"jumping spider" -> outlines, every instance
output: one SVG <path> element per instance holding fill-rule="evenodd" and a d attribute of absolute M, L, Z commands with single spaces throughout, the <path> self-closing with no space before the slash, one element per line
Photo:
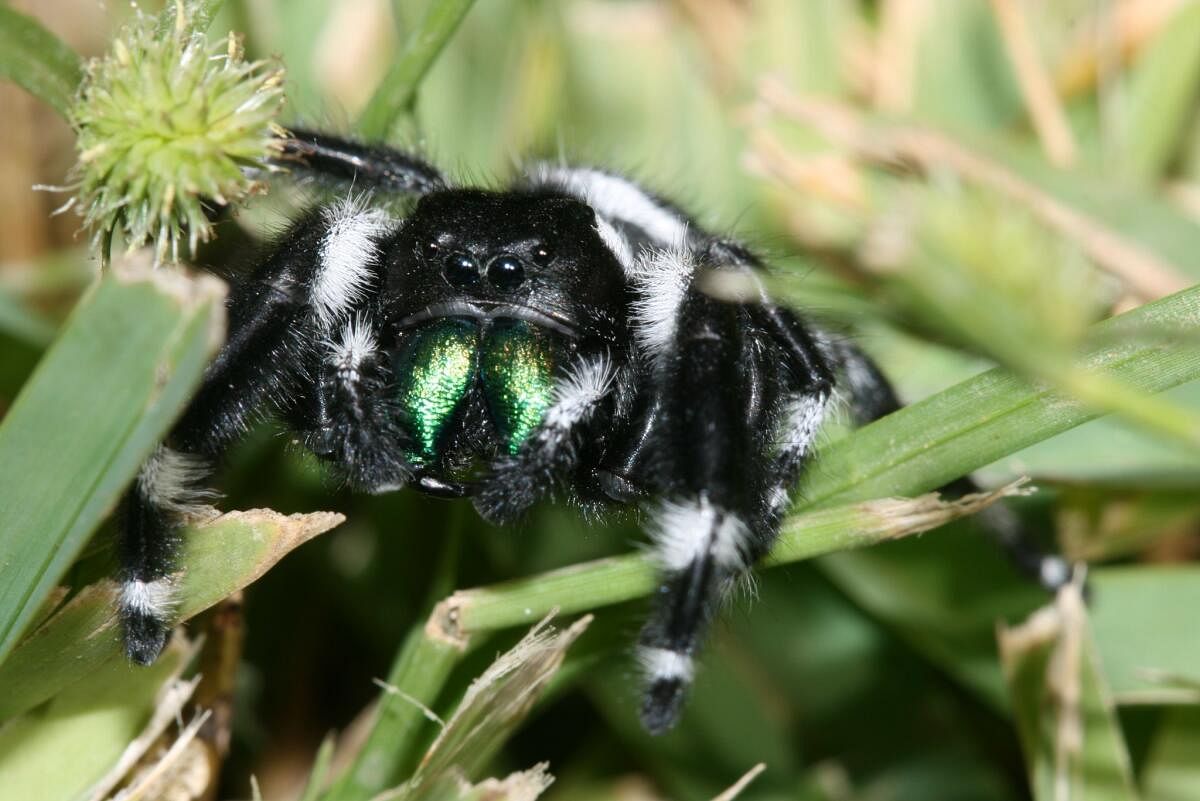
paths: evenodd
<path fill-rule="evenodd" d="M 544 496 L 562 495 L 588 506 L 639 504 L 648 511 L 662 582 L 637 647 L 647 676 L 640 716 L 650 732 L 663 732 L 675 723 L 694 672 L 694 660 L 724 590 L 770 548 L 837 384 L 862 422 L 896 408 L 894 395 L 877 368 L 853 346 L 826 336 L 756 289 L 749 300 L 720 299 L 704 291 L 704 276 L 723 271 L 739 274 L 754 288 L 761 262 L 746 246 L 708 232 L 673 205 L 625 178 L 595 169 L 537 163 L 503 191 L 453 186 L 433 167 L 411 154 L 298 131 L 288 140 L 284 159 L 293 171 L 344 183 L 359 195 L 308 211 L 229 297 L 229 337 L 166 443 L 151 456 L 123 502 L 121 615 L 127 655 L 137 663 L 151 663 L 163 648 L 180 517 L 208 497 L 198 482 L 259 410 L 273 409 L 307 449 L 339 470 L 353 487 L 375 494 L 410 487 L 441 497 L 470 497 L 483 518 L 511 521 Z M 415 196 L 412 213 L 400 220 L 379 200 Z"/>

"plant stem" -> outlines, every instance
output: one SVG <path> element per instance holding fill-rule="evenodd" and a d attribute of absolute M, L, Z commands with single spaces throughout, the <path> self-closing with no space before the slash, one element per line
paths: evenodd
<path fill-rule="evenodd" d="M 420 84 L 431 66 L 472 6 L 474 0 L 434 0 L 429 3 L 423 19 L 410 33 L 403 49 L 369 102 L 358 122 L 359 132 L 368 139 L 385 139 L 397 118 L 412 110 Z"/>
<path fill-rule="evenodd" d="M 4 6 L 0 6 L 0 78 L 9 79 L 50 105 L 67 119 L 76 90 L 82 78 L 82 65 L 79 57 L 72 49 L 34 19 Z"/>
<path fill-rule="evenodd" d="M 645 552 L 598 560 L 492 586 L 455 592 L 435 609 L 429 628 L 466 648 L 472 635 L 536 622 L 552 612 L 567 615 L 628 601 L 651 594 L 658 582 L 654 557 Z M 796 514 L 787 521 L 773 550 L 760 564 L 765 567 L 787 564 L 842 550 L 858 548 L 926 531 L 970 514 L 1015 491 L 1016 484 L 994 492 L 947 502 L 932 494 L 910 499 L 886 499 Z"/>
<path fill-rule="evenodd" d="M 392 665 L 385 683 L 387 690 L 381 700 L 372 730 L 352 765 L 324 797 L 324 801 L 356 801 L 369 798 L 390 786 L 415 767 L 418 738 L 428 720 L 424 710 L 434 702 L 463 654 L 463 648 L 443 638 L 431 637 L 427 626 L 419 625 L 410 630 Z M 429 589 L 429 607 L 450 592 L 454 584 L 463 529 L 468 511 L 467 505 L 459 503 L 448 511 L 446 526 L 447 534 L 440 561 Z"/>
<path fill-rule="evenodd" d="M 885 417 L 824 448 L 814 458 L 820 469 L 810 471 L 800 491 L 806 507 L 823 506 L 876 497 L 911 495 L 926 492 L 1020 450 L 1100 416 L 1094 408 L 1066 398 L 1046 386 L 1035 385 L 998 367 Z M 1200 378 L 1200 348 L 1185 335 L 1200 329 L 1200 286 L 1195 286 L 1091 327 L 1092 340 L 1107 343 L 1094 348 L 1078 363 L 1080 368 L 1141 393 L 1157 393 Z"/>

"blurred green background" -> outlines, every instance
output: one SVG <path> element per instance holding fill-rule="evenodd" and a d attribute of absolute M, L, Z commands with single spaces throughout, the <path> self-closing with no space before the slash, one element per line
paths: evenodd
<path fill-rule="evenodd" d="M 479 0 L 421 84 L 414 112 L 398 120 L 392 139 L 425 154 L 459 180 L 498 186 L 530 157 L 599 164 L 632 174 L 718 231 L 728 231 L 770 257 L 776 296 L 858 339 L 911 402 L 1000 364 L 1116 415 L 1023 448 L 978 473 L 987 486 L 1028 474 L 1041 490 L 1015 506 L 1046 543 L 1094 564 L 1092 610 L 1101 696 L 1118 715 L 1081 724 L 1119 740 L 1078 776 L 1074 798 L 1200 799 L 1200 638 L 1192 605 L 1200 600 L 1200 383 L 1189 381 L 1152 401 L 1099 382 L 1074 366 L 1077 353 L 1114 343 L 1092 337 L 1088 325 L 1195 284 L 1200 277 L 1200 4 L 1180 1 L 880 0 Z M 605 610 L 572 651 L 562 680 L 501 752 L 489 776 L 547 761 L 557 779 L 546 799 L 711 799 L 759 761 L 768 766 L 742 797 L 880 801 L 1059 799 L 1054 786 L 1035 779 L 1056 736 L 1019 731 L 1021 702 L 1045 703 L 1045 690 L 1006 681 L 996 642 L 997 623 L 1017 624 L 1049 599 L 1018 575 L 968 521 L 915 539 L 762 572 L 716 627 L 684 722 L 669 736 L 651 740 L 637 728 L 637 672 L 629 648 L 644 610 L 640 601 Z M 325 734 L 348 729 L 369 703 L 406 633 L 423 623 L 433 571 L 451 531 L 462 537 L 456 587 L 472 587 L 626 551 L 645 540 L 635 519 L 585 525 L 570 508 L 543 507 L 521 528 L 489 528 L 466 507 L 406 493 L 366 498 L 341 491 L 269 424 L 238 446 L 219 478 L 223 509 L 339 510 L 348 522 L 291 554 L 244 593 L 245 641 L 219 798 L 248 797 L 251 774 L 268 801 L 297 797 Z M 71 130 L 35 100 L 4 84 L 0 175 L 0 414 L 12 403 L 52 332 L 93 274 L 73 215 L 48 216 L 61 198 L 29 189 L 35 183 L 62 184 L 73 157 Z M 227 0 L 211 30 L 243 32 L 250 57 L 278 57 L 287 68 L 288 122 L 348 132 L 427 5 L 383 0 Z M 87 56 L 100 53 L 129 9 L 84 0 L 16 3 Z M 246 240 L 266 238 L 312 196 L 280 189 L 238 213 L 198 261 L 228 274 Z M 516 635 L 500 635 L 471 654 L 435 707 L 445 714 L 465 683 Z M 1165 340 L 1164 348 L 1196 348 L 1197 330 L 1121 333 Z"/>

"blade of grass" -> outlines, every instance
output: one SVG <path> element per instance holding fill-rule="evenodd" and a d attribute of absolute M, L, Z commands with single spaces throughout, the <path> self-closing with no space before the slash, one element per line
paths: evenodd
<path fill-rule="evenodd" d="M 99 281 L 75 311 L 0 425 L 0 569 L 6 577 L 0 585 L 0 664 L 7 656 L 34 614 L 102 519 L 113 509 L 119 495 L 189 397 L 223 331 L 223 285 L 211 276 L 191 280 L 176 272 L 151 269 L 147 265 L 116 270 Z"/>
<path fill-rule="evenodd" d="M 1099 416 L 1094 410 L 997 368 L 899 411 L 821 449 L 800 492 L 805 508 L 892 495 L 908 495 L 928 491 L 1010 454 Z M 1200 378 L 1200 348 L 1187 339 L 1200 325 L 1200 287 L 1193 287 L 1092 327 L 1095 341 L 1108 343 L 1091 349 L 1079 363 L 1082 368 L 1143 393 L 1155 393 Z"/>
<path fill-rule="evenodd" d="M 0 6 L 0 77 L 13 81 L 35 96 L 45 101 L 66 119 L 77 88 L 82 78 L 82 65 L 79 56 L 68 46 L 34 19 L 4 6 Z"/>
<path fill-rule="evenodd" d="M 1165 712 L 1163 722 L 1159 725 L 1152 744 L 1140 771 L 1140 777 L 1144 797 L 1156 801 L 1185 801 L 1195 794 L 1196 788 L 1200 786 L 1200 762 L 1195 757 L 1200 751 L 1200 706 L 1175 707 Z"/>
<path fill-rule="evenodd" d="M 431 791 L 446 777 L 462 775 L 469 779 L 477 777 L 527 714 L 561 665 L 567 650 L 586 629 L 593 618 L 586 616 L 565 629 L 557 630 L 544 621 L 535 626 L 511 649 L 499 657 L 471 684 L 454 713 L 423 757 L 416 772 L 396 798 L 409 800 L 436 797 Z"/>
<path fill-rule="evenodd" d="M 178 640 L 173 642 L 153 666 L 141 670 L 116 661 L 86 672 L 82 680 L 42 708 L 9 722 L 0 731 L 0 774 L 4 775 L 0 795 L 7 799 L 44 799 L 48 801 L 89 798 L 91 785 L 103 779 L 151 717 L 162 685 L 182 669 L 187 652 Z"/>
<path fill-rule="evenodd" d="M 1138 60 L 1133 70 L 1121 139 L 1121 152 L 1113 155 L 1113 163 L 1122 165 L 1133 177 L 1150 182 L 1160 177 L 1169 165 L 1193 119 L 1200 80 L 1200 6 L 1188 4 L 1179 9 L 1150 47 Z"/>
<path fill-rule="evenodd" d="M 1200 641 L 1193 635 L 1196 605 L 1200 602 L 1200 569 L 1193 565 L 1135 565 L 1098 568 L 1090 573 L 1089 580 L 1095 594 L 1091 605 L 1091 622 L 1106 675 L 1118 702 L 1124 704 L 1195 703 L 1200 694 Z"/>
<path fill-rule="evenodd" d="M 422 21 L 411 31 L 402 50 L 368 103 L 358 122 L 359 132 L 368 139 L 385 139 L 398 117 L 411 111 L 422 80 L 473 4 L 474 0 L 437 0 L 429 3 Z"/>
<path fill-rule="evenodd" d="M 439 635 L 429 625 L 419 625 L 410 630 L 395 658 L 384 683 L 385 693 L 380 702 L 370 734 L 351 765 L 325 796 L 326 801 L 349 801 L 369 798 L 398 782 L 415 768 L 418 755 L 416 744 L 428 720 L 428 706 L 433 704 L 464 652 L 461 644 Z M 428 603 L 430 607 L 452 590 L 457 571 L 462 529 L 468 509 L 464 503 L 449 509 L 445 527 L 446 536 L 441 559 L 429 588 Z"/>
<path fill-rule="evenodd" d="M 653 556 L 641 553 L 598 560 L 492 586 L 456 592 L 437 607 L 429 625 L 440 636 L 465 648 L 472 635 L 529 623 L 557 608 L 561 614 L 572 614 L 649 595 L 658 583 Z M 792 563 L 828 553 L 880 543 L 929 530 L 972 513 L 1016 491 L 1020 482 L 993 493 L 972 496 L 952 502 L 940 501 L 934 494 L 911 499 L 884 499 L 793 515 L 784 526 L 779 541 L 761 564 L 766 567 Z"/>
<path fill-rule="evenodd" d="M 177 623 L 195 615 L 257 579 L 291 550 L 343 521 L 342 516 L 330 513 L 287 516 L 264 510 L 232 512 L 184 533 L 173 621 Z M 0 668 L 0 722 L 46 701 L 98 666 L 124 662 L 114 611 L 119 588 L 111 579 L 84 587 L 20 643 Z"/>
<path fill-rule="evenodd" d="M 48 346 L 54 337 L 54 324 L 22 305 L 16 297 L 0 288 L 0 331 L 13 337 L 32 347 L 42 349 Z"/>

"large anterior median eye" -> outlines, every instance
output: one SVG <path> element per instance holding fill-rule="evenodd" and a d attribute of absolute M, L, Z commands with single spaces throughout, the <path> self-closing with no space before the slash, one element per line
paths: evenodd
<path fill-rule="evenodd" d="M 515 454 L 543 418 L 552 401 L 555 360 L 554 341 L 544 331 L 523 321 L 502 319 L 495 321 L 486 335 L 483 347 L 481 370 L 486 397 L 497 429 L 511 453 Z"/>
<path fill-rule="evenodd" d="M 454 253 L 447 256 L 443 265 L 443 273 L 447 281 L 454 287 L 461 288 L 476 284 L 480 279 L 478 263 L 470 255 L 463 253 Z"/>
<path fill-rule="evenodd" d="M 517 288 L 525 281 L 525 270 L 519 259 L 509 254 L 504 254 L 493 259 L 488 265 L 487 276 L 490 283 L 498 289 L 506 292 Z"/>
<path fill-rule="evenodd" d="M 396 374 L 400 388 L 400 403 L 408 418 L 419 451 L 409 455 L 413 462 L 421 465 L 437 459 L 440 437 L 469 387 L 476 369 L 478 330 L 472 322 L 445 318 L 411 334 L 396 362 Z"/>

